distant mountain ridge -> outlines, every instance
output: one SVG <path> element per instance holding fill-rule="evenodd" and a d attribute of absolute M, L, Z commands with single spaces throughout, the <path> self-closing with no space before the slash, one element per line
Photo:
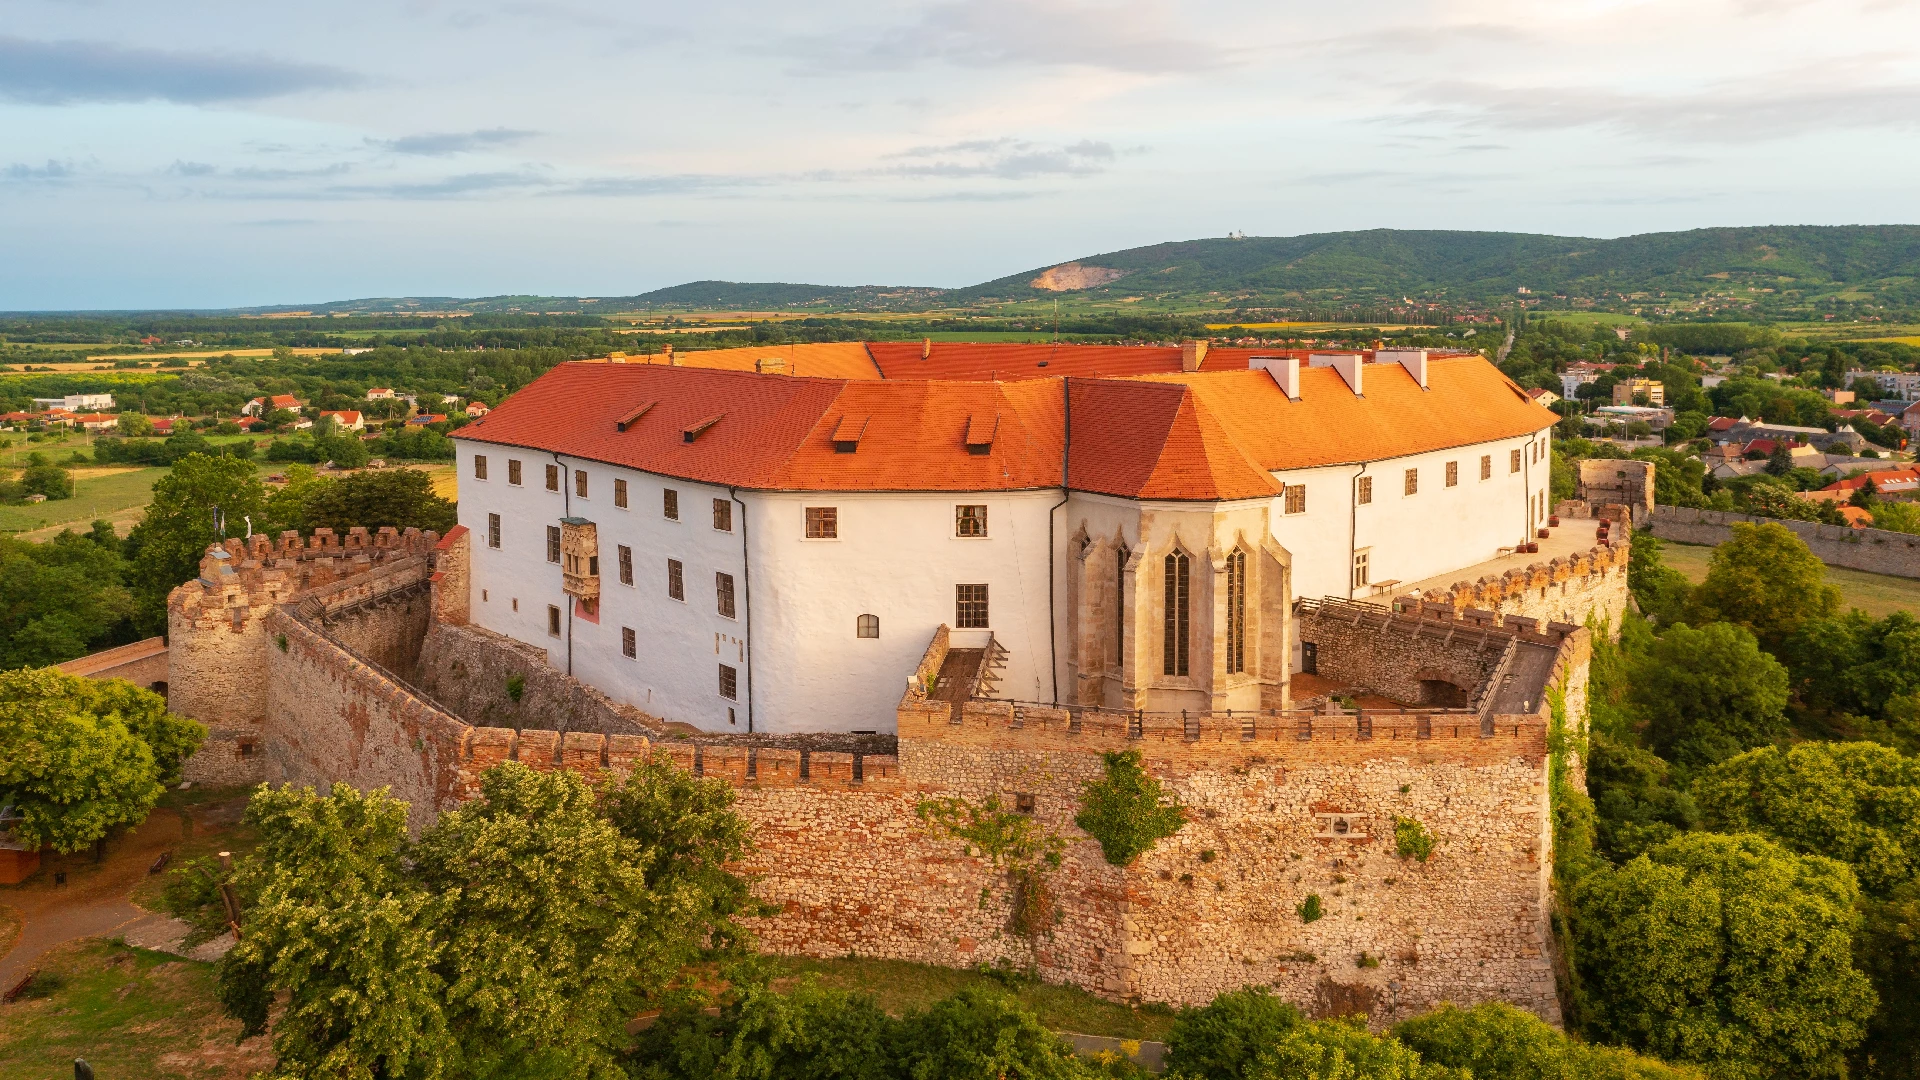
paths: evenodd
<path fill-rule="evenodd" d="M 1721 293 L 1779 300 L 1833 298 L 1853 303 L 1920 304 L 1920 225 L 1876 226 L 1771 226 L 1715 228 L 1601 239 L 1501 232 L 1379 229 L 1282 237 L 1219 238 L 1172 242 L 1080 257 L 958 289 L 698 281 L 629 296 L 574 297 L 390 298 L 238 310 L 242 313 L 423 313 L 436 312 L 590 314 L 625 310 L 784 311 L 848 312 L 928 310 L 1073 294 L 1122 300 L 1135 297 L 1253 306 L 1307 302 L 1397 302 L 1402 299 L 1481 304 L 1527 294 L 1592 299 Z"/>

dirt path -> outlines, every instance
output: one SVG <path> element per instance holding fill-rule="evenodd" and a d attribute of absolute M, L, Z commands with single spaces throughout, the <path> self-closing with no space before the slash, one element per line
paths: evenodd
<path fill-rule="evenodd" d="M 62 943 L 86 937 L 122 936 L 142 947 L 176 951 L 188 928 L 180 921 L 139 908 L 129 899 L 135 888 L 148 879 L 150 866 L 163 853 L 179 848 L 186 834 L 186 818 L 172 809 L 156 809 L 140 826 L 107 842 L 99 863 L 88 850 L 70 855 L 47 854 L 39 873 L 21 885 L 0 887 L 0 903 L 13 910 L 22 926 L 18 937 L 0 959 L 0 990 L 13 986 L 47 951 Z M 196 949 L 195 959 L 213 959 L 225 950 L 210 942 L 205 957 Z M 56 874 L 65 871 L 66 883 L 55 884 Z"/>

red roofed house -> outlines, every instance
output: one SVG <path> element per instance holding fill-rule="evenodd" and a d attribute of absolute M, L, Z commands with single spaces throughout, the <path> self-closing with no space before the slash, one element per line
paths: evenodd
<path fill-rule="evenodd" d="M 1871 478 L 1878 496 L 1890 498 L 1908 497 L 1920 492 L 1920 470 L 1910 469 L 1877 470 L 1854 477 L 1840 480 L 1826 486 L 1822 491 L 1850 494 L 1866 485 Z"/>
<path fill-rule="evenodd" d="M 482 402 L 476 400 L 467 405 L 465 411 L 468 416 L 476 418 L 486 416 L 490 411 L 489 407 Z"/>
<path fill-rule="evenodd" d="M 1443 358 L 1419 351 L 1295 355 L 1277 351 L 1023 346 L 950 352 L 929 343 L 868 343 L 881 378 L 817 378 L 689 365 L 564 362 L 456 433 L 460 523 L 468 529 L 471 622 L 545 651 L 551 661 L 613 697 L 664 718 L 718 731 L 893 730 L 900 689 L 943 624 L 953 647 L 1004 650 L 998 697 L 1156 710 L 1280 707 L 1304 655 L 1290 616 L 1294 597 L 1354 598 L 1471 568 L 1528 539 L 1548 518 L 1549 434 L 1557 419 L 1480 356 Z"/>
<path fill-rule="evenodd" d="M 322 420 L 331 419 L 338 428 L 357 432 L 365 430 L 365 423 L 362 414 L 358 411 L 345 410 L 343 411 L 322 411 L 319 416 Z"/>
<path fill-rule="evenodd" d="M 372 388 L 367 391 L 366 395 L 366 399 L 370 401 L 377 400 L 389 400 L 394 399 L 396 395 L 394 390 L 390 388 Z"/>
<path fill-rule="evenodd" d="M 173 433 L 177 417 L 152 417 L 149 421 L 155 434 L 160 435 L 169 435 Z"/>
<path fill-rule="evenodd" d="M 117 429 L 119 422 L 118 414 L 92 413 L 86 414 L 77 414 L 72 417 L 72 422 L 89 433 L 97 433 Z"/>
<path fill-rule="evenodd" d="M 242 409 L 243 414 L 251 416 L 263 416 L 275 410 L 297 411 L 305 406 L 293 395 L 274 395 L 270 397 L 262 397 L 251 399 Z"/>
<path fill-rule="evenodd" d="M 406 424 L 424 426 L 444 422 L 448 417 L 444 414 L 436 414 L 422 413 L 406 420 Z"/>

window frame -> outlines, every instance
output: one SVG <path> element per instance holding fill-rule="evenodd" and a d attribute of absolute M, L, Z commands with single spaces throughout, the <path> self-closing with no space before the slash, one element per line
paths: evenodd
<path fill-rule="evenodd" d="M 477 454 L 473 456 L 473 478 L 480 481 L 488 481 L 488 463 L 486 455 Z"/>
<path fill-rule="evenodd" d="M 953 537 L 957 539 L 989 539 L 988 522 L 988 504 L 955 504 L 955 512 Z M 977 526 L 977 531 L 966 531 Z M 971 511 L 978 511 L 977 515 Z"/>
<path fill-rule="evenodd" d="M 1356 505 L 1370 505 L 1373 500 L 1373 477 L 1369 475 L 1362 475 L 1357 478 Z"/>
<path fill-rule="evenodd" d="M 1419 493 L 1419 471 L 1417 467 L 1411 467 L 1404 470 L 1403 489 L 1403 497 L 1414 497 Z"/>
<path fill-rule="evenodd" d="M 1307 510 L 1306 485 L 1302 484 L 1286 484 L 1283 493 L 1285 515 L 1305 514 Z"/>
<path fill-rule="evenodd" d="M 1351 592 L 1371 586 L 1371 547 L 1358 549 L 1354 552 L 1352 565 L 1350 569 Z"/>
<path fill-rule="evenodd" d="M 837 506 L 805 506 L 803 510 L 803 540 L 837 540 Z"/>
<path fill-rule="evenodd" d="M 679 510 L 677 489 L 669 488 L 662 488 L 662 505 L 663 519 L 677 522 L 681 520 Z"/>
<path fill-rule="evenodd" d="M 547 557 L 546 561 L 550 564 L 557 565 L 561 564 L 562 540 L 562 531 L 559 525 L 548 525 L 546 534 L 547 546 L 546 551 Z"/>
<path fill-rule="evenodd" d="M 955 588 L 955 629 L 991 629 L 990 589 L 988 583 L 956 583 Z M 967 591 L 978 589 L 977 595 Z M 973 616 L 977 612 L 977 621 Z"/>
<path fill-rule="evenodd" d="M 669 558 L 667 562 L 667 593 L 670 599 L 680 602 L 685 604 L 684 571 L 684 565 L 681 560 Z"/>
<path fill-rule="evenodd" d="M 587 471 L 583 469 L 574 469 L 573 473 L 574 489 L 574 497 L 584 499 L 589 498 L 589 483 Z"/>
<path fill-rule="evenodd" d="M 1491 479 L 1492 471 L 1492 454 L 1484 454 L 1481 458 L 1480 481 L 1487 481 Z"/>
<path fill-rule="evenodd" d="M 510 486 L 523 486 L 523 477 L 522 462 L 518 459 L 508 458 L 508 466 L 507 481 Z"/>
<path fill-rule="evenodd" d="M 616 508 L 628 509 L 628 482 L 623 478 L 614 478 L 613 504 Z"/>
<path fill-rule="evenodd" d="M 716 571 L 716 611 L 722 618 L 737 619 L 737 595 L 734 576 L 728 573 Z"/>
<path fill-rule="evenodd" d="M 556 463 L 546 463 L 545 479 L 546 483 L 545 489 L 552 492 L 559 493 L 561 489 L 560 466 Z"/>
<path fill-rule="evenodd" d="M 868 613 L 863 613 L 856 617 L 856 639 L 878 639 L 880 635 L 879 622 L 878 616 Z"/>
<path fill-rule="evenodd" d="M 619 582 L 623 585 L 631 587 L 635 585 L 632 552 L 632 548 L 627 545 L 617 545 L 617 563 Z"/>
<path fill-rule="evenodd" d="M 561 612 L 559 606 L 548 604 L 548 635 L 556 638 L 561 636 Z"/>
<path fill-rule="evenodd" d="M 1457 460 L 1453 460 L 1445 462 L 1444 479 L 1444 487 L 1449 488 L 1457 487 L 1459 483 L 1459 464 Z"/>
<path fill-rule="evenodd" d="M 1522 448 L 1513 448 L 1510 452 L 1510 475 L 1520 473 L 1522 466 Z"/>
<path fill-rule="evenodd" d="M 501 540 L 502 528 L 501 515 L 497 513 L 489 513 L 487 525 L 487 540 L 489 548 L 497 550 L 501 548 Z"/>
<path fill-rule="evenodd" d="M 629 659 L 637 659 L 637 636 L 634 628 L 622 626 L 621 630 L 622 634 L 622 651 L 624 656 Z"/>
<path fill-rule="evenodd" d="M 719 696 L 730 701 L 738 701 L 738 674 L 737 669 L 730 665 L 718 664 L 718 679 L 717 691 Z"/>
<path fill-rule="evenodd" d="M 713 531 L 730 534 L 733 532 L 733 518 L 732 513 L 733 505 L 730 499 L 716 498 L 712 500 L 713 506 Z"/>
<path fill-rule="evenodd" d="M 1163 622 L 1163 677 L 1189 677 L 1191 653 L 1191 558 L 1185 551 L 1177 548 L 1163 558 L 1164 617 Z"/>
<path fill-rule="evenodd" d="M 1246 650 L 1247 620 L 1246 616 L 1247 566 L 1245 549 L 1236 548 L 1228 554 L 1226 561 L 1227 640 L 1225 662 L 1227 675 L 1244 674 L 1246 670 Z"/>

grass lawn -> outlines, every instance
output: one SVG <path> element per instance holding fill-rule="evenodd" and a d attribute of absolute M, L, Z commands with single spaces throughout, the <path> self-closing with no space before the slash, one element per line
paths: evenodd
<path fill-rule="evenodd" d="M 43 958 L 39 978 L 21 1001 L 0 1007 L 0 1080 L 38 1080 L 72 1075 L 74 1058 L 85 1057 L 99 1076 L 125 1080 L 140 1078 L 243 1078 L 273 1065 L 269 1039 L 259 1037 L 237 1044 L 240 1024 L 226 1017 L 215 999 L 216 967 L 93 939 L 62 945 Z"/>
<path fill-rule="evenodd" d="M 968 986 L 986 985 L 999 988 L 1002 983 L 986 973 L 890 960 L 859 958 L 816 959 L 771 956 L 770 961 L 790 978 L 811 975 L 824 987 L 872 994 L 883 1009 L 897 1015 L 916 1008 L 923 1008 Z M 1077 988 L 1047 984 L 1014 987 L 1014 995 L 1048 1027 L 1054 1030 L 1127 1039 L 1163 1040 L 1172 1025 L 1173 1013 L 1164 1007 L 1135 1008 L 1103 1000 Z"/>
<path fill-rule="evenodd" d="M 162 468 L 80 467 L 75 470 L 76 494 L 73 498 L 16 506 L 0 506 L 0 534 L 22 533 L 26 539 L 43 540 L 50 538 L 65 526 L 84 532 L 92 520 L 103 518 L 114 521 L 123 532 L 138 520 L 152 497 L 153 484 L 169 470 Z"/>
<path fill-rule="evenodd" d="M 1825 574 L 1826 582 L 1840 589 L 1843 607 L 1857 607 L 1876 619 L 1897 611 L 1920 612 L 1920 580 L 1869 573 L 1827 566 Z M 1662 541 L 1662 560 L 1696 584 L 1704 580 L 1713 547 Z"/>

